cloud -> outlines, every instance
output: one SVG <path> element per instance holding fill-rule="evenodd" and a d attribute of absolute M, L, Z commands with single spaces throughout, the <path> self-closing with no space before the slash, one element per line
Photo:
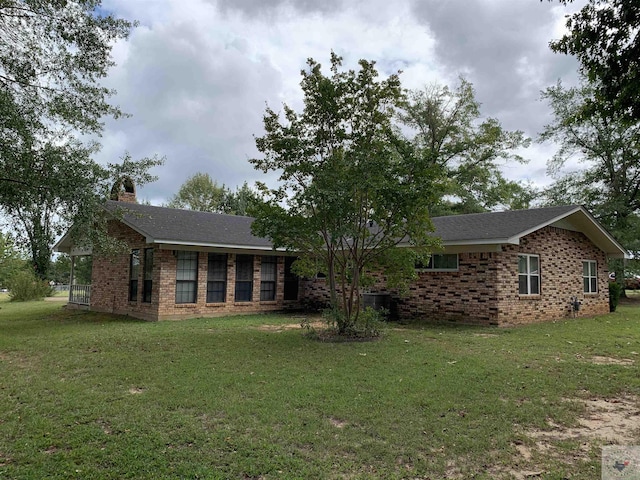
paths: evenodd
<path fill-rule="evenodd" d="M 270 19 L 276 18 L 278 14 L 288 11 L 292 11 L 298 14 L 319 13 L 324 13 L 329 14 L 341 8 L 343 4 L 343 0 L 325 0 L 323 1 L 311 0 L 218 0 L 213 2 L 224 12 L 233 11 L 238 11 L 250 17 L 257 18 L 264 18 L 265 14 Z"/>
<path fill-rule="evenodd" d="M 201 171 L 233 188 L 245 181 L 275 181 L 275 174 L 265 178 L 246 161 L 258 154 L 253 137 L 262 135 L 262 117 L 266 104 L 278 111 L 283 102 L 301 110 L 300 72 L 309 56 L 327 66 L 331 50 L 343 56 L 346 68 L 355 68 L 360 58 L 375 60 L 382 76 L 402 70 L 401 80 L 406 88 L 418 88 L 434 82 L 453 84 L 461 72 L 474 84 L 485 115 L 499 118 L 506 127 L 535 135 L 548 120 L 549 108 L 539 100 L 539 91 L 561 78 L 575 76 L 576 64 L 572 59 L 551 53 L 547 43 L 561 34 L 565 7 L 544 2 L 516 2 L 512 0 L 387 1 L 349 2 L 344 0 L 312 1 L 271 0 L 148 0 L 140 3 L 127 0 L 105 0 L 105 10 L 141 22 L 128 40 L 114 45 L 116 65 L 106 83 L 119 92 L 113 100 L 133 117 L 107 123 L 102 140 L 103 148 L 98 160 L 113 162 L 127 150 L 134 158 L 156 154 L 167 156 L 166 165 L 157 170 L 160 180 L 139 190 L 141 196 L 159 204 L 175 193 L 188 176 Z M 535 181 L 544 182 L 544 149 L 533 150 L 537 165 L 524 168 L 537 172 Z M 508 169 L 509 178 L 526 178 L 521 167 Z"/>

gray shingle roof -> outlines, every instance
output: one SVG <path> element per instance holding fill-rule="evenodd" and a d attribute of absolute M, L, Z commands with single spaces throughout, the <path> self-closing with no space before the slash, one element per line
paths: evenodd
<path fill-rule="evenodd" d="M 112 201 L 108 201 L 106 208 L 111 211 L 121 209 L 125 223 L 154 242 L 199 245 L 216 245 L 234 247 L 251 247 L 261 249 L 272 249 L 272 243 L 267 239 L 254 236 L 251 232 L 251 225 L 254 218 L 247 217 L 152 206 Z"/>
<path fill-rule="evenodd" d="M 445 245 L 456 246 L 485 244 L 518 243 L 521 237 L 547 225 L 556 225 L 584 232 L 600 248 L 608 254 L 619 257 L 626 255 L 624 248 L 582 207 L 575 205 L 524 210 L 438 217 L 432 219 L 435 229 L 434 235 L 439 236 Z M 120 208 L 124 210 L 123 221 L 147 238 L 149 242 L 180 245 L 205 246 L 253 250 L 270 250 L 274 247 L 268 239 L 256 237 L 251 232 L 252 218 L 119 202 L 109 201 L 106 209 L 113 210 Z M 70 248 L 66 236 L 56 247 L 60 251 Z"/>
<path fill-rule="evenodd" d="M 209 244 L 268 248 L 272 246 L 269 240 L 252 235 L 251 230 L 253 218 L 212 213 L 152 206 L 112 201 L 107 201 L 107 209 L 112 210 L 119 208 L 123 209 L 125 222 L 144 235 L 155 241 L 197 244 Z M 498 241 L 508 239 L 541 226 L 580 208 L 576 205 L 513 211 L 434 217 L 432 220 L 436 229 L 435 234 L 445 242 L 466 241 Z"/>
<path fill-rule="evenodd" d="M 564 206 L 511 211 L 471 214 L 459 215 L 431 218 L 435 228 L 435 234 L 445 242 L 495 241 L 504 240 L 512 238 L 549 224 L 561 217 L 565 216 L 582 207 L 574 206 Z"/>

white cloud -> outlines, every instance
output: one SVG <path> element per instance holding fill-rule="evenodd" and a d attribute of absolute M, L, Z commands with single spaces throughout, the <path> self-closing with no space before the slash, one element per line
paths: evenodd
<path fill-rule="evenodd" d="M 167 156 L 167 165 L 157 170 L 160 180 L 139 190 L 141 195 L 157 203 L 167 200 L 187 177 L 199 171 L 208 172 L 214 179 L 231 187 L 264 178 L 246 160 L 256 155 L 254 135 L 261 136 L 265 103 L 278 110 L 282 101 L 301 109 L 300 72 L 309 56 L 327 65 L 331 49 L 344 57 L 346 67 L 355 67 L 358 58 L 373 59 L 384 76 L 401 69 L 403 86 L 415 89 L 436 81 L 452 84 L 459 73 L 465 73 L 475 86 L 485 114 L 499 118 L 508 129 L 523 129 L 530 135 L 536 134 L 549 111 L 538 99 L 539 91 L 559 78 L 575 73 L 575 63 L 548 50 L 548 41 L 560 35 L 564 8 L 545 2 L 515 2 L 508 0 L 395 1 L 303 1 L 217 0 L 106 0 L 104 8 L 124 17 L 141 21 L 128 40 L 117 44 L 113 50 L 116 65 L 106 83 L 119 92 L 113 100 L 133 117 L 107 123 L 98 160 L 114 162 L 127 149 L 135 158 L 156 153 Z M 520 179 L 535 171 L 534 183 L 543 184 L 547 151 L 538 148 L 526 153 L 537 157 L 535 166 L 506 169 L 509 178 Z"/>

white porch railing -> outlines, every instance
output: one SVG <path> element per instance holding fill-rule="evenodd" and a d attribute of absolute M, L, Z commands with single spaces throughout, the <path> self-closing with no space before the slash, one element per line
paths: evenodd
<path fill-rule="evenodd" d="M 70 285 L 69 303 L 73 303 L 83 305 L 90 305 L 91 285 Z"/>

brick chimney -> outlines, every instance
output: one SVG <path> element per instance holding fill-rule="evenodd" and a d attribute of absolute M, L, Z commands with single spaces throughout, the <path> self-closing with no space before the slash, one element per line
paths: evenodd
<path fill-rule="evenodd" d="M 132 203 L 137 203 L 135 188 L 134 184 L 130 177 L 126 176 L 116 181 L 114 185 L 111 190 L 111 194 L 110 196 L 111 200 L 115 200 L 123 202 Z"/>

